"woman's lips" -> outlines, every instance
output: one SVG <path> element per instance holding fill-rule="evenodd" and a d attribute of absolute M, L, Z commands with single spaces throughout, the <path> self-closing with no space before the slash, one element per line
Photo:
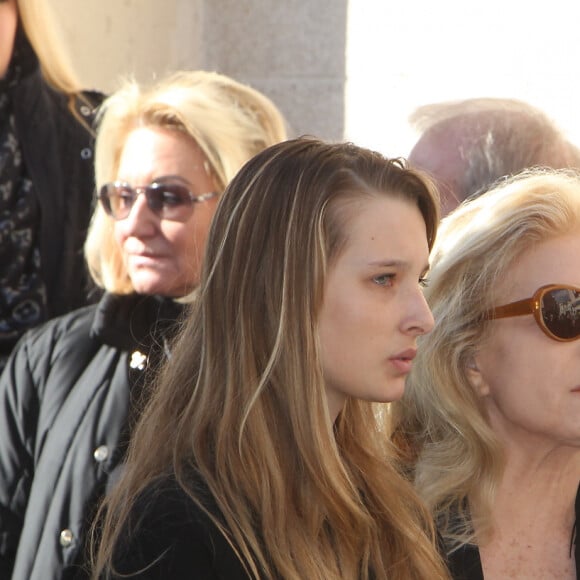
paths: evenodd
<path fill-rule="evenodd" d="M 399 372 L 402 374 L 408 374 L 412 367 L 412 362 L 415 357 L 417 352 L 415 348 L 410 348 L 389 358 L 389 360 L 397 370 Z"/>
<path fill-rule="evenodd" d="M 140 254 L 130 254 L 128 257 L 128 261 L 134 266 L 146 266 L 150 265 L 157 264 L 164 259 L 164 256 L 158 254 L 148 253 L 144 253 Z"/>

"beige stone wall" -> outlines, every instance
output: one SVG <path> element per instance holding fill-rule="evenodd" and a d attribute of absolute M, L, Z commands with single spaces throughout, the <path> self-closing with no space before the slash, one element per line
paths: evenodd
<path fill-rule="evenodd" d="M 170 71 L 182 68 L 203 68 L 222 72 L 262 90 L 275 101 L 288 119 L 292 134 L 312 134 L 331 139 L 342 139 L 344 120 L 345 57 L 347 0 L 134 0 L 51 0 L 59 15 L 65 36 L 73 51 L 74 62 L 86 86 L 109 92 L 118 86 L 119 78 L 130 74 L 145 82 Z"/>
<path fill-rule="evenodd" d="M 201 46 L 203 63 L 210 68 L 216 69 L 246 81 L 267 93 L 283 108 L 294 132 L 298 134 L 308 133 L 327 138 L 341 139 L 343 134 L 346 40 L 347 0 L 206 0 L 204 14 L 204 41 Z"/>
<path fill-rule="evenodd" d="M 531 2 L 522 10 L 521 3 L 502 0 L 458 4 L 457 0 L 410 0 L 398 4 L 384 0 L 46 0 L 54 3 L 73 48 L 75 60 L 87 85 L 110 91 L 115 87 L 118 76 L 132 72 L 141 81 L 177 68 L 210 68 L 252 84 L 272 97 L 287 116 L 295 134 L 309 133 L 332 139 L 345 137 L 393 156 L 406 155 L 416 136 L 406 122 L 414 107 L 430 102 L 485 96 L 504 96 L 526 100 L 551 115 L 576 143 L 580 143 L 580 117 L 577 113 L 580 84 L 569 65 L 580 58 L 576 19 L 561 16 L 571 13 L 572 0 L 552 0 L 548 9 L 542 4 Z M 543 42 L 530 42 L 534 38 L 542 38 Z"/>
<path fill-rule="evenodd" d="M 196 67 L 199 53 L 200 26 L 199 1 L 193 0 L 51 0 L 62 23 L 63 32 L 72 50 L 74 61 L 81 77 L 88 87 L 97 87 L 108 92 L 118 86 L 119 77 L 131 74 L 141 81 L 148 81 L 171 70 L 185 66 Z"/>

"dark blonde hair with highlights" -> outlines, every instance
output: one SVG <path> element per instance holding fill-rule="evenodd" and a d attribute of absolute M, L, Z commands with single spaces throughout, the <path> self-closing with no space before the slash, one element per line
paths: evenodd
<path fill-rule="evenodd" d="M 467 370 L 479 347 L 487 338 L 491 326 L 485 314 L 497 303 L 497 290 L 510 273 L 511 266 L 532 246 L 580 230 L 580 175 L 577 171 L 537 168 L 522 172 L 462 206 L 443 219 L 431 257 L 431 268 L 426 296 L 437 323 L 430 335 L 419 338 L 419 348 L 403 399 L 392 406 L 395 425 L 394 439 L 414 466 L 417 489 L 438 522 L 449 552 L 467 543 L 484 541 L 492 530 L 491 511 L 497 486 L 505 469 L 503 449 L 488 420 L 482 399 L 470 383 Z M 468 505 L 477 506 L 477 521 L 473 521 Z"/>
<path fill-rule="evenodd" d="M 327 271 L 340 254 L 349 231 L 342 207 L 354 199 L 383 196 L 405 199 L 418 207 L 425 221 L 429 246 L 433 243 L 438 221 L 437 199 L 431 184 L 401 162 L 350 144 L 330 144 L 306 137 L 272 146 L 246 164 L 227 188 L 212 222 L 199 294 L 174 349 L 173 357 L 158 380 L 153 397 L 135 432 L 124 477 L 105 505 L 104 537 L 96 561 L 95 575 L 111 570 L 115 547 L 125 529 L 135 498 L 158 476 L 175 473 L 180 486 L 204 509 L 189 477 L 191 465 L 208 486 L 223 516 L 223 523 L 208 514 L 233 547 L 251 577 L 320 580 L 356 579 L 397 580 L 448 578 L 434 544 L 431 520 L 409 483 L 399 472 L 386 433 L 384 406 L 350 398 L 333 425 L 327 405 L 317 328 Z"/>

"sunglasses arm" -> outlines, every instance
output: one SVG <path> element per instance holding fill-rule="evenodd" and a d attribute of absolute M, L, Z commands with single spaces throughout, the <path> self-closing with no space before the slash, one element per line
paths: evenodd
<path fill-rule="evenodd" d="M 496 319 L 524 315 L 532 313 L 539 308 L 539 305 L 533 297 L 529 299 L 526 299 L 492 309 L 487 316 L 488 319 Z"/>

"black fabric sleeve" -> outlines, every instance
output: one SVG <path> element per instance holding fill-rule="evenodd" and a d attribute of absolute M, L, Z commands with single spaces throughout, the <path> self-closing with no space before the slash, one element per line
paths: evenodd
<path fill-rule="evenodd" d="M 209 518 L 184 491 L 174 483 L 147 489 L 137 501 L 115 551 L 113 563 L 115 568 L 112 575 L 106 577 L 116 580 L 129 577 L 144 580 L 190 580 L 194 578 L 213 580 L 247 578 L 235 553 L 224 537 Z"/>
<path fill-rule="evenodd" d="M 14 562 L 25 515 L 29 492 L 34 471 L 34 458 L 36 430 L 39 408 L 36 386 L 28 364 L 27 343 L 22 341 L 20 346 L 12 355 L 0 378 L 0 578 L 10 578 Z"/>

